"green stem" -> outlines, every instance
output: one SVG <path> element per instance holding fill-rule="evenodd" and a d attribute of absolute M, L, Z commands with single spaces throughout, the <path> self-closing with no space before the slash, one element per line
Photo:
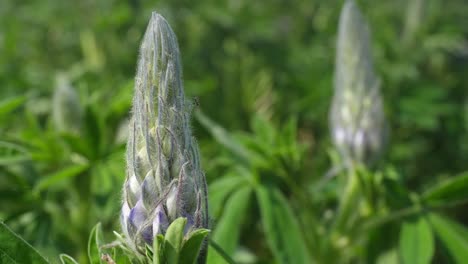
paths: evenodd
<path fill-rule="evenodd" d="M 80 253 L 78 257 L 80 263 L 86 263 L 88 258 L 86 251 L 88 241 L 89 227 L 90 214 L 92 198 L 91 200 L 91 171 L 90 169 L 79 175 L 76 179 L 76 185 L 78 189 L 79 199 L 80 216 L 79 225 L 78 229 L 80 230 L 79 247 L 81 248 Z"/>
<path fill-rule="evenodd" d="M 356 174 L 354 169 L 350 169 L 348 176 L 348 182 L 344 193 L 341 199 L 340 203 L 337 217 L 336 217 L 334 229 L 339 233 L 343 232 L 347 228 L 347 224 L 348 224 L 351 216 L 355 211 L 357 206 L 356 203 L 359 196 L 359 180 Z"/>
<path fill-rule="evenodd" d="M 449 203 L 445 203 L 425 205 L 421 206 L 422 205 L 414 205 L 394 212 L 387 216 L 375 219 L 368 222 L 362 228 L 363 232 L 366 232 L 370 230 L 378 227 L 390 222 L 402 219 L 402 218 L 421 213 L 426 212 L 441 210 L 445 209 L 459 206 L 468 203 L 468 200 L 464 199 L 465 200 L 461 200 Z"/>
<path fill-rule="evenodd" d="M 318 227 L 319 224 L 316 218 L 314 218 L 312 214 L 308 213 L 314 211 L 314 206 L 311 199 L 307 195 L 303 188 L 302 188 L 290 177 L 286 173 L 287 176 L 281 177 L 283 179 L 290 189 L 293 197 L 294 197 L 298 200 L 300 204 L 304 205 L 304 208 L 307 208 L 307 213 L 300 215 L 299 220 L 299 224 L 303 227 L 308 226 L 304 223 L 308 223 L 310 225 Z M 309 232 L 305 232 L 304 236 L 306 243 L 307 248 L 313 248 L 317 251 L 319 247 L 317 243 L 319 236 L 315 230 L 317 229 L 313 229 Z M 290 207 L 294 210 L 297 208 Z"/>
<path fill-rule="evenodd" d="M 210 246 L 217 251 L 218 254 L 223 257 L 226 262 L 230 264 L 236 264 L 236 262 L 220 247 L 215 241 L 211 240 L 210 241 Z"/>

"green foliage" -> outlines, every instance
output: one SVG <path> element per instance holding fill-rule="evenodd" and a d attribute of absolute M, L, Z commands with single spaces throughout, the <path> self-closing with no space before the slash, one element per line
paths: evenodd
<path fill-rule="evenodd" d="M 60 254 L 60 257 L 59 255 L 62 264 L 78 264 L 78 262 L 68 255 L 64 254 Z"/>
<path fill-rule="evenodd" d="M 88 253 L 89 263 L 94 264 L 101 264 L 101 252 L 100 248 L 103 244 L 102 231 L 101 225 L 99 222 L 92 230 L 89 237 L 88 244 Z"/>
<path fill-rule="evenodd" d="M 180 252 L 182 248 L 183 233 L 187 220 L 183 218 L 179 218 L 172 222 L 170 226 L 169 226 L 165 235 L 164 245 L 163 246 L 165 255 L 164 253 L 165 258 L 168 263 L 177 263 L 178 261 Z"/>
<path fill-rule="evenodd" d="M 337 32 L 340 10 L 344 1 L 188 1 L 110 0 L 82 2 L 43 0 L 39 1 L 1 1 L 0 14 L 0 219 L 53 263 L 106 263 L 103 254 L 117 263 L 145 263 L 146 259 L 131 257 L 120 236 L 113 242 L 112 230 L 118 230 L 122 185 L 125 178 L 124 153 L 139 45 L 151 13 L 155 9 L 167 18 L 178 38 L 183 65 L 186 94 L 195 111 L 194 132 L 200 146 L 203 167 L 208 180 L 212 238 L 219 250 L 209 247 L 209 263 L 231 258 L 238 263 L 281 263 L 293 258 L 293 262 L 328 263 L 464 263 L 468 258 L 466 222 L 468 143 L 468 69 L 466 45 L 468 33 L 465 21 L 468 8 L 464 0 L 356 1 L 373 37 L 368 50 L 374 59 L 375 72 L 381 79 L 380 87 L 390 138 L 382 159 L 373 168 L 346 167 L 331 144 L 328 115 L 333 89 Z M 53 99 L 58 74 L 64 76 L 76 92 L 71 111 L 82 112 L 65 121 L 72 129 L 57 129 Z M 21 258 L 39 255 L 14 234 L 1 232 L 14 240 L 0 239 L 0 250 L 17 254 L 10 246 L 25 248 L 18 256 L 18 263 L 35 263 Z M 209 243 L 201 230 L 178 248 L 180 262 L 189 262 L 200 242 Z M 158 236 L 154 248 L 164 248 L 166 237 Z M 144 252 L 156 264 L 153 247 Z M 349 203 L 343 197 L 347 189 L 353 191 Z M 90 240 L 88 235 L 98 221 L 102 232 L 96 226 Z"/>
<path fill-rule="evenodd" d="M 230 255 L 234 254 L 239 241 L 240 234 L 239 223 L 242 223 L 246 218 L 248 211 L 247 211 L 252 190 L 249 186 L 243 186 L 236 190 L 229 198 L 229 199 L 224 206 L 224 213 L 221 218 L 218 219 L 215 230 L 216 230 L 212 236 L 212 240 L 216 242 L 223 249 L 226 254 Z M 220 263 L 224 259 L 215 250 L 210 250 L 208 256 L 208 263 Z M 220 196 L 211 199 L 220 199 Z M 235 185 L 231 185 L 230 187 L 235 187 Z"/>
<path fill-rule="evenodd" d="M 302 237 L 301 228 L 295 218 L 293 213 L 289 207 L 287 202 L 280 192 L 279 192 L 260 185 L 256 191 L 258 197 L 265 233 L 273 253 L 279 263 L 311 263 L 306 246 Z"/>
<path fill-rule="evenodd" d="M 0 222 L 0 259 L 1 263 L 12 264 L 19 263 L 44 264 L 48 263 L 35 249 L 20 237 L 8 228 L 5 224 Z"/>
<path fill-rule="evenodd" d="M 449 179 L 442 181 L 438 182 L 438 184 L 427 190 L 423 195 L 423 199 L 428 203 L 435 203 L 450 204 L 460 202 L 466 202 L 467 198 L 468 188 L 468 173 L 463 173 L 463 174 L 455 176 Z"/>
<path fill-rule="evenodd" d="M 433 214 L 429 216 L 429 220 L 433 227 L 438 237 L 441 241 L 448 252 L 451 258 L 454 263 L 464 263 L 468 256 L 468 229 L 465 227 L 445 217 L 441 216 L 437 214 Z"/>
<path fill-rule="evenodd" d="M 403 263 L 419 263 L 423 264 L 425 263 L 429 263 L 433 256 L 434 250 L 434 238 L 429 224 L 425 218 L 422 216 L 417 218 L 406 221 L 402 224 L 400 234 L 399 249 L 401 257 Z"/>
<path fill-rule="evenodd" d="M 209 234 L 209 230 L 203 229 L 198 229 L 193 232 L 188 239 L 184 242 L 182 247 L 180 251 L 178 263 L 184 264 L 185 263 L 195 263 L 197 259 L 201 247 L 205 239 L 208 235 Z"/>
<path fill-rule="evenodd" d="M 210 231 L 206 229 L 197 229 L 185 235 L 185 227 L 187 223 L 187 219 L 181 217 L 172 222 L 168 228 L 165 235 L 158 235 L 154 238 L 153 249 L 151 249 L 151 257 L 146 259 L 152 259 L 153 264 L 159 263 L 176 264 L 191 264 L 196 263 L 200 249 Z M 150 263 L 149 261 L 144 263 Z"/>

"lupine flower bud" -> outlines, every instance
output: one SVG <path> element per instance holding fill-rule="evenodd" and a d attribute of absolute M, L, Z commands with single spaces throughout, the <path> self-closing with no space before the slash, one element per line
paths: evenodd
<path fill-rule="evenodd" d="M 330 115 L 330 123 L 333 142 L 346 162 L 359 162 L 368 163 L 376 160 L 383 150 L 385 138 L 385 123 L 379 81 L 374 71 L 371 53 L 369 30 L 366 23 L 354 1 L 350 0 L 345 2 L 340 16 L 335 71 L 334 95 Z"/>
<path fill-rule="evenodd" d="M 426 0 L 410 0 L 407 2 L 406 17 L 404 26 L 403 35 L 402 41 L 406 44 L 412 44 L 411 42 L 413 41 L 415 36 L 419 30 L 422 25 L 425 13 L 426 5 Z"/>
<path fill-rule="evenodd" d="M 141 251 L 147 243 L 151 245 L 156 234 L 164 234 L 171 222 L 180 217 L 187 217 L 186 233 L 198 228 L 208 228 L 208 215 L 206 181 L 200 166 L 198 147 L 191 133 L 190 122 L 190 105 L 185 101 L 178 43 L 175 35 L 165 19 L 157 13 L 153 13 L 141 45 L 136 77 L 132 116 L 129 126 L 129 131 L 126 156 L 127 166 L 127 175 L 123 190 L 123 202 L 121 216 L 121 225 L 130 245 L 134 250 Z"/>
<path fill-rule="evenodd" d="M 54 123 L 56 129 L 61 132 L 70 132 L 75 133 L 79 131 L 80 129 L 83 116 L 83 110 L 79 98 L 78 94 L 75 89 L 71 86 L 70 82 L 66 75 L 62 74 L 58 74 L 56 78 L 56 84 L 53 96 L 52 103 L 52 119 Z"/>

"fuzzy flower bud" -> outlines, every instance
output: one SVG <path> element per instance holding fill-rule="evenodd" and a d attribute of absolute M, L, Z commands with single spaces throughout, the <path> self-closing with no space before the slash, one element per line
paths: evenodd
<path fill-rule="evenodd" d="M 353 0 L 346 0 L 340 16 L 335 69 L 334 95 L 330 115 L 330 124 L 333 142 L 346 162 L 358 162 L 369 163 L 376 160 L 383 151 L 386 133 L 382 101 L 379 80 L 374 71 L 371 53 L 369 28 Z"/>
<path fill-rule="evenodd" d="M 52 115 L 53 121 L 55 126 L 58 131 L 63 132 L 77 133 L 80 129 L 83 116 L 83 110 L 79 99 L 79 95 L 71 84 L 68 78 L 65 74 L 61 73 L 56 76 L 56 84 L 53 96 L 52 103 Z"/>
<path fill-rule="evenodd" d="M 206 179 L 200 167 L 198 147 L 190 129 L 190 105 L 185 101 L 178 43 L 175 35 L 165 19 L 157 13 L 153 13 L 141 45 L 136 77 L 132 116 L 129 126 L 126 160 L 127 164 L 127 175 L 123 190 L 123 202 L 121 214 L 121 225 L 131 247 L 136 250 L 142 250 L 145 244 L 152 244 L 155 235 L 164 234 L 171 222 L 180 217 L 187 217 L 186 233 L 194 229 L 208 227 L 208 213 Z"/>

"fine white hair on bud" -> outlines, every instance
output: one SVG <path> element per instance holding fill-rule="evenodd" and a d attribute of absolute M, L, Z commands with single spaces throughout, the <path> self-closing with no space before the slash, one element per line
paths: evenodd
<path fill-rule="evenodd" d="M 334 94 L 330 114 L 330 124 L 333 142 L 346 162 L 359 162 L 368 164 L 376 160 L 382 154 L 386 137 L 386 127 L 380 90 L 380 82 L 374 71 L 373 61 L 371 53 L 370 35 L 368 26 L 354 1 L 346 0 L 340 16 L 337 44 L 335 67 Z"/>
<path fill-rule="evenodd" d="M 123 202 L 121 214 L 121 226 L 130 247 L 141 253 L 146 244 L 152 244 L 155 235 L 165 233 L 171 222 L 180 217 L 187 218 L 186 233 L 198 228 L 208 228 L 208 212 L 206 180 L 200 166 L 200 159 L 197 144 L 191 133 L 189 104 L 185 100 L 178 43 L 175 35 L 168 23 L 161 15 L 153 12 L 141 45 L 136 77 L 132 114 L 130 121 L 126 156 L 127 168 L 127 175 L 123 190 Z"/>

